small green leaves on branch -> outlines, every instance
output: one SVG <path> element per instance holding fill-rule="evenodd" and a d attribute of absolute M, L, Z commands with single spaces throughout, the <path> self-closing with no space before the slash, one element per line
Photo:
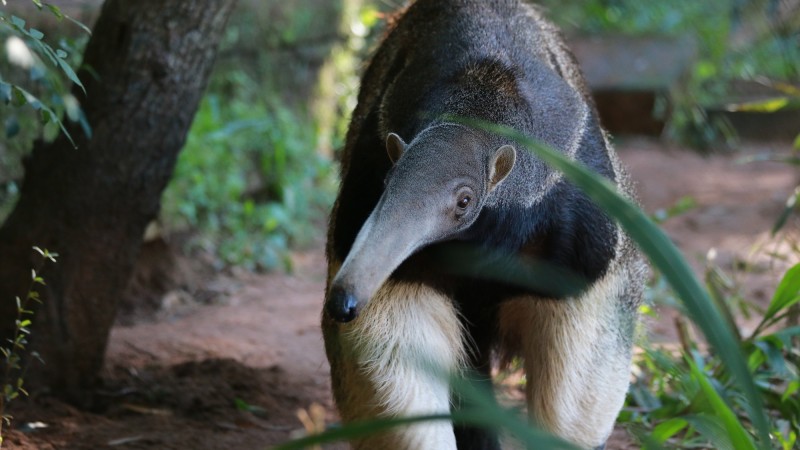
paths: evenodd
<path fill-rule="evenodd" d="M 33 250 L 41 256 L 41 261 L 31 272 L 31 280 L 24 300 L 19 297 L 15 298 L 17 308 L 13 334 L 4 344 L 0 345 L 0 353 L 2 364 L 0 368 L 0 418 L 0 448 L 3 442 L 2 433 L 4 425 L 10 425 L 12 417 L 6 413 L 6 406 L 21 395 L 29 396 L 24 387 L 24 380 L 30 359 L 42 360 L 37 352 L 31 352 L 27 363 L 23 358 L 33 323 L 32 318 L 35 312 L 28 307 L 31 302 L 41 303 L 40 293 L 36 290 L 38 286 L 46 286 L 44 279 L 38 274 L 46 263 L 56 263 L 58 254 L 33 246 Z"/>

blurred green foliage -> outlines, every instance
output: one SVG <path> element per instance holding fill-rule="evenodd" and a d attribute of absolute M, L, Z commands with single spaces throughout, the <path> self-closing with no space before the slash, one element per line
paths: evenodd
<path fill-rule="evenodd" d="M 18 193 L 18 184 L 22 176 L 21 158 L 30 151 L 36 139 L 51 140 L 61 131 L 71 138 L 63 126 L 62 119 L 80 123 L 88 135 L 91 131 L 80 108 L 79 101 L 70 92 L 71 83 L 81 84 L 75 72 L 80 65 L 82 50 L 88 40 L 88 28 L 66 15 L 56 6 L 31 2 L 33 7 L 22 11 L 0 10 L 0 102 L 4 103 L 0 111 L 1 132 L 4 138 L 0 142 L 0 219 L 5 218 L 16 200 Z M 73 26 L 65 26 L 67 21 L 71 21 Z M 40 27 L 39 22 L 47 27 Z"/>
<path fill-rule="evenodd" d="M 772 0 L 743 1 L 739 0 L 710 0 L 701 2 L 690 0 L 676 0 L 667 2 L 626 0 L 604 0 L 570 1 L 540 0 L 539 2 L 548 8 L 550 17 L 569 32 L 592 33 L 617 33 L 633 35 L 653 34 L 694 36 L 698 41 L 701 57 L 696 66 L 697 75 L 707 79 L 714 77 L 748 79 L 757 76 L 765 76 L 783 81 L 798 80 L 800 73 L 800 47 L 798 43 L 800 32 L 795 23 L 800 21 L 796 11 L 787 13 L 780 23 Z"/>
<path fill-rule="evenodd" d="M 738 438 L 731 431 L 737 421 L 748 428 L 752 406 L 734 380 L 729 367 L 722 363 L 719 357 L 691 336 L 689 324 L 681 315 L 676 320 L 678 327 L 680 347 L 642 343 L 642 352 L 635 356 L 635 380 L 630 389 L 626 404 L 618 420 L 639 437 L 649 436 L 666 448 L 684 449 L 695 448 L 751 448 L 749 440 Z M 718 308 L 727 319 L 731 329 L 739 330 L 733 319 L 743 315 L 761 319 L 748 336 L 738 336 L 740 347 L 748 362 L 749 369 L 759 390 L 769 423 L 771 442 L 769 448 L 788 450 L 797 448 L 800 431 L 800 397 L 796 394 L 800 388 L 800 353 L 796 344 L 800 333 L 800 327 L 791 325 L 800 296 L 800 265 L 795 265 L 785 273 L 766 309 L 757 308 L 754 301 L 743 297 L 735 283 L 714 264 L 709 262 L 706 272 L 706 286 Z M 656 305 L 667 305 L 682 311 L 682 307 L 676 300 L 673 293 L 658 276 L 648 294 Z M 712 398 L 704 387 L 705 383 L 712 386 L 719 398 Z"/>
<path fill-rule="evenodd" d="M 217 255 L 221 264 L 240 264 L 253 268 L 271 268 L 285 265 L 288 248 L 323 238 L 316 227 L 323 221 L 336 189 L 334 157 L 343 140 L 355 101 L 361 64 L 382 25 L 381 11 L 396 9 L 401 2 L 300 0 L 296 2 L 242 0 L 226 31 L 212 80 L 165 196 L 163 221 L 169 230 L 190 229 L 197 232 L 191 244 Z M 725 97 L 729 80 L 765 76 L 778 80 L 797 81 L 800 56 L 797 27 L 777 27 L 770 11 L 771 1 L 712 0 L 705 2 L 678 0 L 671 2 L 623 0 L 542 1 L 550 16 L 569 32 L 695 35 L 701 53 L 688 78 L 670 93 L 674 108 L 670 123 L 671 134 L 699 145 L 732 135 L 724 122 L 708 117 L 705 107 Z M 6 107 L 0 111 L 8 138 L 0 150 L 0 210 L 11 208 L 21 174 L 20 158 L 30 149 L 35 138 L 51 139 L 59 130 L 53 121 L 43 124 L 41 113 Z M 0 58 L 3 81 L 18 84 L 53 109 L 55 117 L 65 113 L 72 120 L 82 119 L 77 102 L 68 92 L 69 73 L 61 73 L 43 57 L 25 71 L 13 66 L 7 58 Z M 60 40 L 55 48 L 66 53 L 65 61 L 76 68 L 86 35 Z M 0 27 L 0 38 L 21 34 L 12 27 Z M 37 54 L 36 37 L 22 36 Z"/>
<path fill-rule="evenodd" d="M 289 249 L 324 240 L 323 224 L 337 188 L 337 171 L 333 160 L 336 147 L 342 144 L 358 84 L 357 70 L 369 25 L 364 21 L 374 17 L 360 0 L 333 2 L 304 0 L 299 3 L 242 1 L 232 19 L 220 49 L 217 66 L 177 164 L 175 174 L 165 193 L 162 219 L 170 230 L 189 228 L 195 232 L 190 244 L 216 255 L 221 266 L 236 265 L 254 269 L 290 268 Z"/>
<path fill-rule="evenodd" d="M 736 83 L 741 80 L 750 80 L 762 83 L 765 79 L 796 83 L 800 82 L 800 8 L 790 2 L 784 2 L 788 7 L 775 0 L 710 0 L 706 1 L 680 0 L 665 2 L 650 0 L 592 0 L 582 1 L 540 0 L 549 10 L 549 16 L 569 32 L 645 35 L 691 36 L 696 40 L 699 55 L 681 85 L 671 87 L 668 97 L 672 106 L 668 122 L 667 136 L 700 148 L 716 143 L 734 144 L 736 135 L 724 118 L 708 116 L 708 108 L 722 109 L 739 88 Z M 663 108 L 654 114 L 664 114 Z"/>
<path fill-rule="evenodd" d="M 335 175 L 331 161 L 315 151 L 315 133 L 308 129 L 309 119 L 251 90 L 241 89 L 233 97 L 224 97 L 212 92 L 203 100 L 185 147 L 180 156 L 173 179 L 165 193 L 163 204 L 163 216 L 169 227 L 176 228 L 187 225 L 198 232 L 192 243 L 220 257 L 224 263 L 244 266 L 253 269 L 274 268 L 289 262 L 285 257 L 289 246 L 307 243 L 317 234 L 332 197 Z"/>

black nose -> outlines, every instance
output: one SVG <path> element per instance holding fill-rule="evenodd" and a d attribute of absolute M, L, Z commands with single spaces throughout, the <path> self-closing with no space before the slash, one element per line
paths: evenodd
<path fill-rule="evenodd" d="M 326 304 L 326 308 L 329 315 L 338 322 L 345 323 L 354 320 L 358 314 L 358 300 L 347 290 L 339 286 L 335 286 L 331 288 Z"/>

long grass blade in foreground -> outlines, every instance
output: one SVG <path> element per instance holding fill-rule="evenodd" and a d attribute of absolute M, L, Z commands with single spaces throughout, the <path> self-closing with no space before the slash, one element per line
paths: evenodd
<path fill-rule="evenodd" d="M 446 420 L 458 424 L 470 425 L 507 433 L 528 449 L 545 450 L 580 450 L 578 447 L 556 436 L 532 426 L 515 411 L 504 408 L 498 405 L 491 394 L 466 378 L 445 373 L 434 364 L 427 364 L 420 360 L 419 370 L 430 372 L 436 376 L 449 379 L 451 388 L 460 395 L 469 406 L 449 414 L 441 414 L 385 419 L 381 418 L 351 423 L 316 434 L 291 441 L 277 446 L 273 450 L 287 450 L 304 449 L 312 446 L 341 441 L 355 440 L 399 427 L 425 422 Z"/>
<path fill-rule="evenodd" d="M 503 409 L 497 407 L 488 411 L 468 410 L 448 414 L 383 419 L 378 419 L 352 423 L 320 433 L 301 438 L 273 447 L 273 450 L 297 450 L 306 449 L 313 446 L 343 441 L 355 440 L 390 430 L 394 428 L 425 422 L 445 420 L 456 423 L 480 426 L 496 429 L 501 429 L 507 426 L 506 422 L 500 425 L 497 414 Z M 546 432 L 537 430 L 520 421 L 519 425 L 525 429 L 525 436 L 521 437 L 514 435 L 523 443 L 527 449 L 550 450 L 579 450 L 581 449 L 560 439 Z"/>
<path fill-rule="evenodd" d="M 477 390 L 464 380 L 455 383 L 455 389 L 475 403 L 477 407 L 455 412 L 451 414 L 443 414 L 385 419 L 377 419 L 352 423 L 320 433 L 301 438 L 276 446 L 272 450 L 299 450 L 322 444 L 344 441 L 355 440 L 390 430 L 394 428 L 420 423 L 443 420 L 498 430 L 506 429 L 529 449 L 550 450 L 581 450 L 577 447 L 548 433 L 532 427 L 512 412 L 504 409 L 482 395 L 477 394 Z"/>
<path fill-rule="evenodd" d="M 762 400 L 740 349 L 740 345 L 705 291 L 678 250 L 666 235 L 633 203 L 619 194 L 614 185 L 592 172 L 581 164 L 571 160 L 562 154 L 510 128 L 482 121 L 455 118 L 458 122 L 512 139 L 526 147 L 544 161 L 560 171 L 619 223 L 647 256 L 655 267 L 662 273 L 679 296 L 692 320 L 703 333 L 707 340 L 733 375 L 741 387 L 750 407 L 752 421 L 758 434 L 761 448 L 768 449 L 770 440 L 768 423 L 764 413 Z"/>
<path fill-rule="evenodd" d="M 735 450 L 755 450 L 756 448 L 750 436 L 739 421 L 734 413 L 714 388 L 708 378 L 689 357 L 687 358 L 693 377 L 699 382 L 701 390 L 710 404 L 725 430 L 725 437 L 730 437 L 730 442 Z"/>

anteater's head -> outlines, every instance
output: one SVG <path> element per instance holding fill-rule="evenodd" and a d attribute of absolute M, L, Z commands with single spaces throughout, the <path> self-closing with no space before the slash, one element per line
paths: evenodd
<path fill-rule="evenodd" d="M 432 127 L 422 132 L 408 145 L 396 134 L 390 133 L 386 140 L 387 153 L 394 165 L 385 181 L 385 189 L 375 208 L 363 225 L 338 273 L 333 280 L 326 301 L 327 312 L 335 321 L 346 322 L 353 320 L 397 267 L 410 256 L 427 245 L 457 238 L 476 220 L 487 200 L 512 170 L 516 157 L 515 149 L 511 145 L 491 146 L 484 134 L 459 125 L 445 124 Z"/>

